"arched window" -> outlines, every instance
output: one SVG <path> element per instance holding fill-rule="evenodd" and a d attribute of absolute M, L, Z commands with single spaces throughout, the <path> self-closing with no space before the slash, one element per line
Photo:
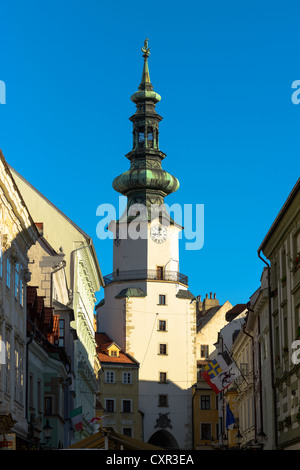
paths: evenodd
<path fill-rule="evenodd" d="M 145 144 L 145 135 L 144 131 L 139 131 L 138 136 L 138 146 L 139 148 L 143 148 Z"/>
<path fill-rule="evenodd" d="M 149 148 L 153 148 L 154 146 L 153 141 L 154 143 L 153 132 L 153 128 L 151 127 L 149 127 L 147 131 L 147 147 Z"/>

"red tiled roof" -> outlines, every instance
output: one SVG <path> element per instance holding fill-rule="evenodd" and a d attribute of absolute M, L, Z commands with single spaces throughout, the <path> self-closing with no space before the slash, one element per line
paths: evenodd
<path fill-rule="evenodd" d="M 35 224 L 37 228 L 41 235 L 43 232 L 43 225 L 42 221 L 40 224 L 40 222 L 36 222 Z"/>
<path fill-rule="evenodd" d="M 242 312 L 247 308 L 247 304 L 236 304 L 232 309 L 228 310 L 227 314 L 228 313 L 233 314 L 238 314 Z"/>
<path fill-rule="evenodd" d="M 102 352 L 98 352 L 98 357 L 100 361 L 100 362 L 115 363 L 123 363 L 136 364 L 136 362 L 129 358 L 129 356 L 124 353 L 121 350 L 119 353 L 119 357 L 117 357 L 109 356 L 108 353 Z"/>
<path fill-rule="evenodd" d="M 98 346 L 100 350 L 104 350 L 108 348 L 113 342 L 105 333 L 97 333 L 99 332 L 95 333 L 95 338 L 97 345 Z"/>
<path fill-rule="evenodd" d="M 115 343 L 104 333 L 95 333 L 95 338 L 97 345 L 97 354 L 100 362 L 119 363 L 125 363 L 136 364 L 136 361 L 132 359 L 129 355 L 122 351 L 122 350 L 117 344 L 116 346 L 120 349 L 119 353 L 119 357 L 109 356 L 107 349 L 111 344 Z"/>
<path fill-rule="evenodd" d="M 236 304 L 233 308 L 226 312 L 225 319 L 226 317 L 226 321 L 231 321 L 235 318 L 241 313 L 245 310 L 247 309 L 247 304 Z"/>

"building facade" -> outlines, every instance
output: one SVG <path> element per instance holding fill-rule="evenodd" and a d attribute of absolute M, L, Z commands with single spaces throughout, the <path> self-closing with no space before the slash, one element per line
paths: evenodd
<path fill-rule="evenodd" d="M 39 234 L 32 219 L 29 211 L 1 151 L 0 152 L 0 349 L 0 435 L 7 433 L 13 434 L 17 449 L 22 447 L 28 441 L 28 422 L 26 414 L 26 377 L 27 371 L 26 366 L 27 350 L 26 327 L 26 308 L 27 284 L 30 279 L 28 260 L 28 251 L 38 238 Z"/>
<path fill-rule="evenodd" d="M 227 429 L 226 424 L 226 413 L 227 405 L 229 405 L 231 410 L 234 414 L 235 420 L 238 421 L 237 396 L 238 398 L 239 389 L 235 380 L 226 388 L 217 394 L 218 399 L 219 433 L 215 447 L 223 449 L 236 448 L 238 444 L 237 439 L 238 426 L 237 422 L 234 423 L 234 429 Z M 241 330 L 245 322 L 248 310 L 247 309 L 246 304 L 236 304 L 225 313 L 227 324 L 218 331 L 218 337 L 215 345 L 215 349 L 208 359 L 212 360 L 216 358 L 218 354 L 224 355 L 228 360 L 234 364 L 235 362 L 232 355 L 232 347 L 236 338 Z"/>
<path fill-rule="evenodd" d="M 210 293 L 210 295 L 206 294 L 205 300 L 201 301 L 201 297 L 197 296 L 197 335 L 196 339 L 197 355 L 197 361 L 205 360 L 215 349 L 215 344 L 218 339 L 218 333 L 228 322 L 226 319 L 226 313 L 233 307 L 228 300 L 223 305 L 219 305 L 219 302 L 215 294 Z"/>
<path fill-rule="evenodd" d="M 98 397 L 103 409 L 103 413 L 101 419 L 101 427 L 112 427 L 119 433 L 139 440 L 143 440 L 143 432 L 142 414 L 139 410 L 139 363 L 132 357 L 128 354 L 124 353 L 120 347 L 115 343 L 104 333 L 96 333 L 97 351 L 98 356 L 101 366 L 101 373 L 100 388 Z"/>
<path fill-rule="evenodd" d="M 216 394 L 201 376 L 199 376 L 196 385 L 194 386 L 193 405 L 193 448 L 196 450 L 212 450 L 218 439 L 219 435 L 219 423 L 218 402 L 218 398 Z M 205 361 L 201 363 L 204 365 Z"/>
<path fill-rule="evenodd" d="M 257 332 L 257 339 L 258 343 L 254 352 L 254 359 L 257 367 L 260 372 L 258 379 L 260 384 L 259 386 L 260 394 L 259 400 L 256 400 L 257 405 L 257 414 L 259 422 L 259 427 L 257 428 L 258 434 L 262 436 L 261 442 L 265 450 L 275 449 L 275 415 L 276 405 L 274 401 L 274 395 L 272 383 L 272 373 L 273 365 L 272 360 L 270 332 L 269 297 L 268 280 L 268 269 L 265 267 L 262 273 L 260 284 L 257 295 L 250 297 L 250 307 L 249 316 L 254 316 L 255 329 Z"/>
<path fill-rule="evenodd" d="M 275 448 L 284 449 L 300 449 L 300 389 L 299 384 L 300 368 L 297 350 L 298 341 L 300 330 L 300 235 L 300 178 L 298 180 L 265 237 L 258 250 L 258 255 L 267 266 L 268 274 L 268 290 L 270 303 L 268 304 L 270 329 L 270 351 L 272 367 L 272 390 L 275 405 L 274 432 Z"/>
<path fill-rule="evenodd" d="M 87 435 L 93 432 L 93 428 L 89 422 L 95 416 L 96 396 L 99 386 L 98 379 L 95 373 L 99 366 L 97 363 L 94 321 L 94 307 L 96 299 L 95 295 L 103 284 L 103 280 L 94 246 L 91 238 L 62 212 L 13 169 L 11 170 L 36 223 L 43 225 L 43 235 L 45 239 L 58 255 L 63 254 L 63 261 L 69 300 L 68 307 L 74 311 L 74 319 L 71 324 L 71 328 L 76 331 L 76 339 L 74 343 L 74 355 L 72 375 L 72 382 L 73 404 L 74 408 L 82 407 L 83 430 L 80 435 L 77 431 L 72 439 L 77 440 L 83 435 Z M 41 288 L 50 289 L 51 285 L 50 279 L 45 279 Z M 58 298 L 58 293 L 55 289 L 58 283 L 52 285 L 52 298 Z M 56 276 L 63 275 L 61 270 Z"/>
<path fill-rule="evenodd" d="M 38 288 L 28 285 L 27 306 L 28 361 L 28 370 L 26 381 L 28 394 L 27 403 L 27 412 L 29 427 L 27 449 L 62 448 L 69 444 L 69 440 L 65 438 L 65 427 L 67 422 L 65 417 L 66 393 L 66 386 L 70 369 L 70 359 L 64 346 L 60 343 L 61 331 L 60 325 L 61 319 L 54 309 L 45 305 L 44 298 L 37 294 Z M 52 426 L 51 440 L 44 432 L 46 426 Z"/>
<path fill-rule="evenodd" d="M 167 448 L 179 448 L 184 449 L 192 447 L 192 386 L 196 381 L 196 299 L 188 290 L 188 278 L 179 272 L 179 256 L 178 235 L 183 228 L 171 219 L 164 203 L 164 197 L 178 189 L 179 184 L 177 179 L 162 169 L 161 162 L 166 156 L 159 148 L 159 123 L 162 119 L 154 109 L 160 98 L 150 82 L 148 63 L 149 49 L 146 41 L 143 50 L 144 66 L 139 90 L 130 97 L 137 107 L 136 113 L 130 118 L 133 124 L 133 147 L 127 156 L 131 167 L 113 181 L 113 188 L 128 198 L 125 212 L 116 223 L 111 223 L 109 227 L 114 233 L 113 273 L 105 277 L 105 300 L 98 310 L 98 331 L 104 331 L 127 353 L 133 356 L 140 364 L 139 408 L 144 415 L 144 441 Z"/>
<path fill-rule="evenodd" d="M 257 413 L 258 398 L 260 398 L 260 384 L 259 380 L 260 372 L 255 366 L 258 365 L 258 350 L 256 346 L 258 345 L 257 331 L 254 331 L 253 316 L 248 313 L 245 323 L 236 337 L 231 350 L 231 354 L 241 373 L 236 381 L 235 388 L 237 391 L 235 398 L 235 404 L 236 416 L 239 421 L 239 427 L 241 435 L 241 445 L 243 449 L 255 443 L 257 436 L 257 432 L 259 415 Z"/>

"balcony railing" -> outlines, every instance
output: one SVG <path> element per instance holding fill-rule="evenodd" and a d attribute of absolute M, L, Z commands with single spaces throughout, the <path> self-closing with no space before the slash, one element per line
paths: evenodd
<path fill-rule="evenodd" d="M 178 282 L 188 286 L 188 276 L 182 274 L 176 271 L 166 271 L 162 272 L 157 270 L 131 270 L 129 271 L 121 271 L 112 273 L 108 275 L 104 276 L 105 285 L 108 285 L 114 282 L 124 281 L 131 280 L 152 280 Z"/>

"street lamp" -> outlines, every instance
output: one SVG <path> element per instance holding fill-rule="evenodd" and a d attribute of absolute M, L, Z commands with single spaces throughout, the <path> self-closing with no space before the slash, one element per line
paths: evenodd
<path fill-rule="evenodd" d="M 44 427 L 43 426 L 44 437 L 48 445 L 49 445 L 50 441 L 51 441 L 52 433 L 52 429 L 53 429 L 49 422 L 48 418 Z"/>
<path fill-rule="evenodd" d="M 262 449 L 264 445 L 264 441 L 267 436 L 266 435 L 262 429 L 261 429 L 257 436 L 257 440 L 259 445 L 260 445 Z"/>
<path fill-rule="evenodd" d="M 239 428 L 238 431 L 236 435 L 236 440 L 238 448 L 242 447 L 241 446 L 242 440 L 243 438 L 241 434 Z"/>
<path fill-rule="evenodd" d="M 226 449 L 227 449 L 228 439 L 226 434 L 225 432 L 222 436 L 222 440 L 223 448 Z"/>

